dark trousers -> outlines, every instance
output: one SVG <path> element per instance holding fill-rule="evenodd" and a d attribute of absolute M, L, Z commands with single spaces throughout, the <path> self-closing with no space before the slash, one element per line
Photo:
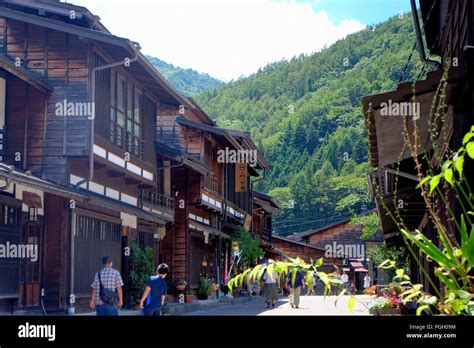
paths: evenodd
<path fill-rule="evenodd" d="M 153 308 L 147 307 L 145 305 L 144 312 L 144 316 L 160 316 L 161 314 L 161 307 L 151 307 Z"/>
<path fill-rule="evenodd" d="M 101 305 L 97 305 L 96 307 L 96 310 L 97 316 L 118 316 L 118 311 L 115 305 L 105 304 Z"/>

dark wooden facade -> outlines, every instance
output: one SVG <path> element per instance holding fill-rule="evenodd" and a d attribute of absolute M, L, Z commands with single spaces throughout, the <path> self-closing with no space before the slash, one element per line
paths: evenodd
<path fill-rule="evenodd" d="M 224 283 L 225 254 L 229 257 L 232 233 L 245 225 L 249 230 L 254 208 L 251 193 L 251 181 L 270 166 L 260 153 L 255 167 L 246 166 L 242 192 L 236 192 L 236 163 L 218 163 L 218 151 L 226 148 L 258 152 L 249 133 L 220 129 L 192 99 L 180 95 L 151 65 L 140 52 L 138 44 L 112 35 L 86 8 L 60 2 L 11 0 L 0 3 L 0 204 L 4 215 L 0 225 L 0 243 L 36 243 L 40 250 L 38 261 L 0 260 L 0 312 L 13 303 L 27 308 L 39 306 L 42 299 L 48 312 L 84 310 L 90 301 L 90 283 L 103 255 L 113 256 L 114 264 L 127 283 L 129 258 L 124 252 L 133 240 L 142 248 L 151 247 L 154 252 L 154 263 L 167 262 L 171 267 L 173 276 L 170 282 L 182 277 L 196 289 L 201 272 Z M 255 224 L 266 241 L 272 233 L 267 211 L 262 225 Z"/>
<path fill-rule="evenodd" d="M 371 180 L 374 185 L 373 192 L 387 245 L 395 245 L 403 243 L 397 224 L 390 217 L 388 213 L 395 214 L 400 201 L 404 204 L 398 212 L 409 230 L 419 230 L 436 243 L 439 242 L 437 232 L 431 221 L 419 189 L 415 188 L 419 180 L 413 159 L 406 146 L 404 152 L 404 123 L 413 134 L 413 123 L 408 114 L 401 117 L 382 117 L 380 113 L 381 105 L 389 101 L 396 103 L 416 101 L 420 104 L 420 112 L 418 122 L 419 142 L 418 157 L 423 165 L 422 171 L 426 171 L 428 167 L 422 157 L 425 151 L 431 159 L 435 150 L 442 155 L 461 146 L 463 136 L 472 126 L 472 116 L 474 109 L 474 72 L 473 55 L 474 49 L 473 2 L 468 0 L 450 0 L 430 1 L 420 0 L 421 22 L 424 29 L 427 46 L 424 50 L 433 57 L 437 57 L 439 64 L 424 80 L 400 83 L 396 90 L 365 97 L 363 102 L 369 135 L 370 161 L 374 169 Z M 412 281 L 422 283 L 427 290 L 433 289 L 427 278 L 420 268 L 418 262 L 423 266 L 430 276 L 434 278 L 434 265 L 420 253 L 418 261 L 411 259 L 411 271 Z M 443 117 L 437 119 L 432 107 L 436 104 L 438 86 L 443 83 L 446 85 L 443 92 L 444 106 L 441 111 Z M 461 212 L 452 192 L 447 189 L 448 203 L 457 216 Z M 436 211 L 442 216 L 447 216 L 446 206 L 435 196 Z M 454 235 L 458 234 L 452 222 L 445 221 L 449 231 Z M 429 165 L 436 171 L 440 170 L 437 160 L 432 160 Z M 472 178 L 472 168 L 466 165 L 465 178 Z M 447 70 L 447 79 L 443 79 L 443 69 Z"/>
<path fill-rule="evenodd" d="M 200 274 L 206 274 L 217 282 L 225 283 L 225 255 L 230 256 L 232 234 L 240 228 L 245 226 L 245 220 L 251 221 L 252 213 L 251 178 L 259 173 L 248 169 L 247 190 L 236 193 L 235 163 L 218 161 L 219 150 L 224 152 L 226 148 L 234 150 L 251 149 L 252 143 L 248 133 L 232 131 L 216 127 L 214 123 L 191 98 L 188 103 L 192 106 L 183 110 L 162 107 L 158 114 L 157 129 L 157 138 L 159 143 L 167 144 L 175 155 L 172 163 L 176 166 L 173 170 L 172 180 L 175 193 L 175 221 L 172 235 L 167 235 L 162 244 L 167 248 L 162 251 L 170 257 L 173 271 L 173 281 L 185 279 L 193 289 L 197 287 Z M 257 169 L 267 169 L 268 165 L 260 154 Z M 251 146 L 245 145 L 242 139 L 246 140 Z M 250 223 L 246 228 L 250 231 Z"/>
<path fill-rule="evenodd" d="M 0 3 L 0 114 L 2 171 L 0 175 L 0 182 L 5 184 L 0 195 L 0 201 L 5 211 L 20 217 L 1 227 L 0 242 L 37 243 L 41 255 L 36 262 L 12 261 L 1 262 L 3 286 L 0 290 L 0 306 L 5 307 L 13 298 L 20 306 L 34 307 L 39 305 L 42 288 L 46 309 L 52 311 L 86 307 L 90 298 L 90 284 L 96 270 L 100 268 L 100 257 L 106 254 L 113 257 L 115 268 L 122 270 L 125 281 L 127 260 L 123 250 L 134 240 L 142 247 L 151 246 L 155 251 L 155 263 L 160 261 L 160 237 L 175 219 L 170 179 L 165 184 L 156 164 L 160 157 L 154 146 L 158 106 L 177 107 L 186 102 L 148 63 L 135 43 L 111 35 L 85 8 L 63 3 L 43 3 L 35 1 L 9 1 Z M 70 17 L 71 11 L 75 12 L 75 19 Z"/>

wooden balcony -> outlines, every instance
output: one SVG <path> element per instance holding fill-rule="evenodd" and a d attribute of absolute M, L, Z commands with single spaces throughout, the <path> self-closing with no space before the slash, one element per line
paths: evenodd
<path fill-rule="evenodd" d="M 203 187 L 211 193 L 220 196 L 222 195 L 222 191 L 220 188 L 219 183 L 216 177 L 212 175 L 206 175 L 208 176 L 204 176 L 203 183 Z"/>
<path fill-rule="evenodd" d="M 113 128 L 111 126 L 110 139 L 116 145 L 125 150 L 131 154 L 143 160 L 144 156 L 145 142 L 138 137 L 134 135 L 128 131 L 124 128 L 116 124 Z"/>
<path fill-rule="evenodd" d="M 170 216 L 174 216 L 174 198 L 170 197 L 151 189 L 150 190 L 144 189 L 141 192 L 141 205 L 143 209 L 156 213 L 163 214 Z"/>

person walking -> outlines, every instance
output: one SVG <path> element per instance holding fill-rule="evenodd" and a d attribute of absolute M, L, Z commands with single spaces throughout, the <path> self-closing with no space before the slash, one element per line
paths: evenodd
<path fill-rule="evenodd" d="M 144 292 L 139 305 L 140 309 L 143 309 L 144 316 L 160 316 L 162 307 L 165 303 L 166 296 L 167 292 L 167 284 L 165 279 L 169 270 L 168 266 L 164 263 L 157 266 L 157 275 L 150 278 Z"/>
<path fill-rule="evenodd" d="M 366 289 L 370 288 L 371 284 L 371 278 L 369 274 L 370 273 L 366 273 L 364 279 L 364 290 L 368 290 Z"/>
<path fill-rule="evenodd" d="M 308 282 L 306 285 L 308 289 L 306 296 L 316 295 L 315 289 L 316 283 L 316 279 L 314 275 L 313 274 L 311 281 L 312 279 L 312 284 L 308 284 Z"/>
<path fill-rule="evenodd" d="M 267 308 L 270 308 L 270 305 L 275 308 L 275 304 L 278 298 L 278 274 L 276 271 L 272 271 L 271 274 L 266 270 L 265 269 L 263 276 L 262 276 L 264 280 L 265 284 L 264 289 L 264 295 L 266 300 L 267 306 Z"/>
<path fill-rule="evenodd" d="M 92 291 L 92 299 L 90 305 L 91 309 L 96 309 L 97 316 L 118 316 L 118 308 L 122 307 L 123 303 L 123 294 L 122 287 L 124 284 L 121 276 L 119 272 L 113 268 L 113 262 L 110 256 L 104 256 L 101 260 L 104 268 L 97 272 L 91 285 Z"/>
<path fill-rule="evenodd" d="M 341 276 L 342 286 L 343 290 L 344 289 L 348 290 L 348 284 L 349 278 L 347 274 L 346 274 L 344 270 Z"/>
<path fill-rule="evenodd" d="M 292 270 L 288 273 L 287 284 L 290 290 L 290 306 L 293 308 L 299 308 L 301 290 L 305 285 L 303 274 L 303 273 L 297 269 L 293 280 L 293 275 L 295 271 L 296 270 Z"/>

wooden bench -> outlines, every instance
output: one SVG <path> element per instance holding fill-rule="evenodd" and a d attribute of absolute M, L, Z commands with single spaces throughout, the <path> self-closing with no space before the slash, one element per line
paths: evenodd
<path fill-rule="evenodd" d="M 11 314 L 13 314 L 15 308 L 15 304 L 18 300 L 18 294 L 0 294 L 0 301 L 3 300 L 7 301 L 8 303 L 8 307 Z"/>

